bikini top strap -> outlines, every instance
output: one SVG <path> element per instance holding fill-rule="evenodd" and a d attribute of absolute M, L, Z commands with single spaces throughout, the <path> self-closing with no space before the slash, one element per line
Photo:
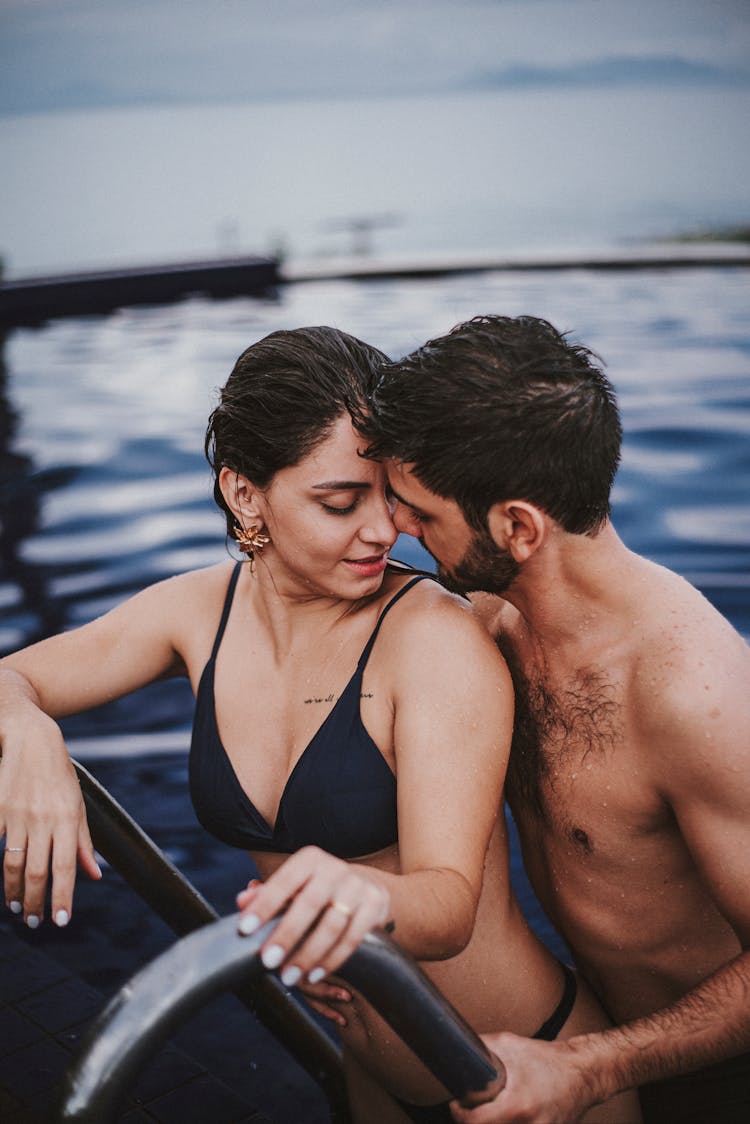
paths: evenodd
<path fill-rule="evenodd" d="M 227 589 L 223 609 L 210 658 L 212 661 L 216 658 L 226 626 L 231 608 L 236 587 L 243 563 L 239 560 L 235 566 Z"/>
<path fill-rule="evenodd" d="M 432 580 L 432 576 L 427 574 L 421 574 L 413 578 L 396 593 L 386 605 L 382 611 L 373 631 L 360 657 L 357 667 L 357 672 L 362 672 L 366 664 L 384 619 L 393 606 L 416 584 L 424 580 Z"/>

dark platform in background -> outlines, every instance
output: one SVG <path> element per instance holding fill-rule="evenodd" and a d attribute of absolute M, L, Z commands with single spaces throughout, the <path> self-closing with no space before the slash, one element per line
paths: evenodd
<path fill-rule="evenodd" d="M 702 243 L 683 242 L 626 247 L 602 253 L 504 257 L 493 254 L 470 258 L 465 255 L 419 260 L 358 257 L 284 265 L 276 258 L 256 256 L 144 266 L 0 281 L 0 331 L 22 326 L 34 326 L 54 318 L 108 313 L 120 307 L 169 303 L 198 294 L 218 299 L 243 295 L 260 296 L 270 294 L 283 284 L 336 279 L 363 281 L 390 279 L 425 279 L 450 275 L 500 271 L 625 270 L 701 268 L 720 266 L 747 266 L 750 262 L 750 252 L 745 242 L 718 242 Z"/>
<path fill-rule="evenodd" d="M 19 278 L 0 283 L 0 328 L 37 325 L 51 318 L 107 313 L 120 307 L 168 303 L 196 294 L 218 299 L 241 295 L 262 295 L 274 289 L 279 280 L 278 261 L 272 258 L 248 257 L 222 260 L 168 264 L 42 277 Z"/>

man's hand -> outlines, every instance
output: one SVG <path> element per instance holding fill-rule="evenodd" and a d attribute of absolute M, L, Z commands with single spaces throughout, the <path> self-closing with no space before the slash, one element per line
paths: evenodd
<path fill-rule="evenodd" d="M 481 1035 L 489 1050 L 498 1057 L 505 1068 L 505 1086 L 493 1101 L 472 1109 L 464 1108 L 456 1100 L 450 1103 L 454 1120 L 462 1124 L 573 1124 L 592 1106 L 602 1099 L 593 1088 L 581 1064 L 582 1060 L 574 1038 L 564 1042 L 544 1042 L 507 1033 Z"/>
<path fill-rule="evenodd" d="M 343 983 L 337 983 L 334 976 L 315 985 L 307 983 L 303 978 L 296 986 L 310 1006 L 320 1014 L 340 1027 L 344 1027 L 348 1025 L 347 1006 L 351 1005 L 352 994 L 347 984 Z"/>

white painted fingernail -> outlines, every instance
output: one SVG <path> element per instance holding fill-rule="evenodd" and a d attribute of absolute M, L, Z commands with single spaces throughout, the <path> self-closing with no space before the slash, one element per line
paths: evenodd
<path fill-rule="evenodd" d="M 302 971 L 299 967 L 292 965 L 283 970 L 281 974 L 281 980 L 285 986 L 291 988 L 296 984 L 302 975 Z"/>
<path fill-rule="evenodd" d="M 242 915 L 238 924 L 238 929 L 241 934 L 246 935 L 250 935 L 256 931 L 260 925 L 260 918 L 251 913 Z"/>
<path fill-rule="evenodd" d="M 316 967 L 308 973 L 308 980 L 311 984 L 315 984 L 323 980 L 326 975 L 326 971 L 321 967 Z"/>
<path fill-rule="evenodd" d="M 39 927 L 40 921 L 39 917 L 36 915 L 28 915 L 26 922 L 27 926 L 31 929 L 36 929 Z"/>
<path fill-rule="evenodd" d="M 23 906 L 21 902 L 13 899 L 10 903 L 9 907 L 12 913 L 16 914 L 21 914 L 23 911 Z"/>
<path fill-rule="evenodd" d="M 285 951 L 281 946 L 273 944 L 263 951 L 261 958 L 264 965 L 267 969 L 274 969 L 278 967 L 284 959 Z"/>
<path fill-rule="evenodd" d="M 68 923 L 70 918 L 68 913 L 66 909 L 61 909 L 57 911 L 55 918 L 55 922 L 57 926 L 61 927 L 65 927 Z"/>

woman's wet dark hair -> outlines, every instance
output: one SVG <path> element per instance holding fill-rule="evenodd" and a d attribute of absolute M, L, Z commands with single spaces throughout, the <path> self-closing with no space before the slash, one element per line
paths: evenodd
<path fill-rule="evenodd" d="M 208 420 L 204 450 L 214 473 L 214 498 L 227 520 L 227 534 L 234 536 L 235 519 L 226 504 L 218 481 L 222 467 L 245 476 L 261 490 L 268 487 L 277 471 L 296 464 L 326 438 L 335 422 L 344 414 L 358 415 L 376 372 L 386 360 L 386 355 L 347 333 L 324 326 L 274 332 L 248 347 L 239 357 L 220 395 L 219 403 Z"/>

